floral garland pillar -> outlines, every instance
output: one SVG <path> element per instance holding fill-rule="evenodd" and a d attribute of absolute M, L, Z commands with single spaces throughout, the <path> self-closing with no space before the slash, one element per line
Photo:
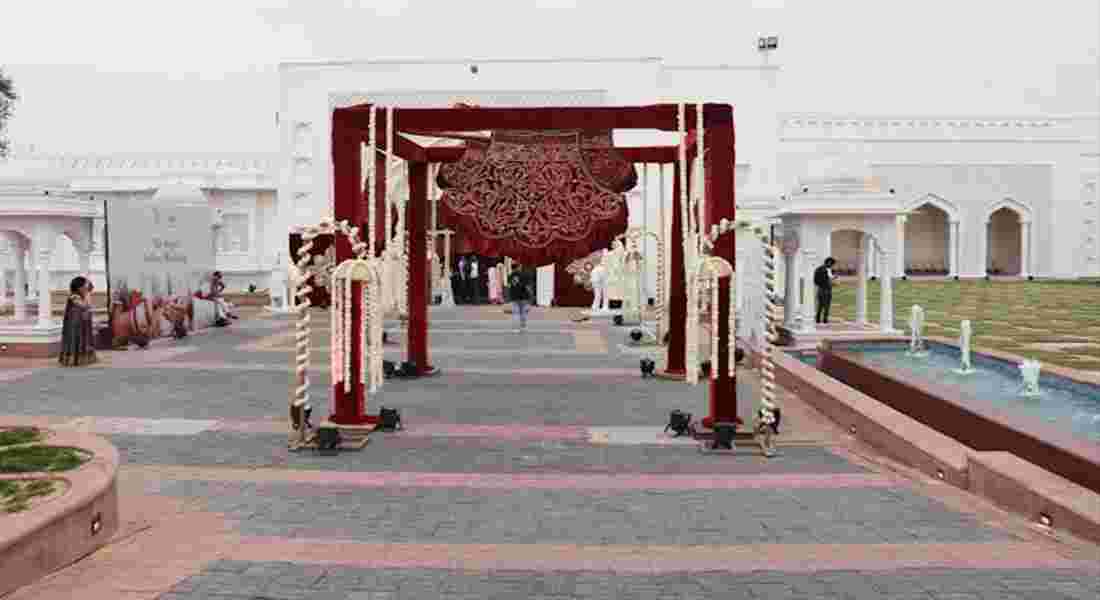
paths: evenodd
<path fill-rule="evenodd" d="M 709 116 L 705 137 L 701 140 L 706 163 L 705 171 L 708 178 L 705 203 L 706 213 L 706 226 L 700 229 L 707 231 L 717 224 L 724 229 L 723 220 L 729 223 L 735 222 L 735 188 L 734 171 L 735 157 L 733 116 L 731 107 L 722 105 L 703 106 Z M 718 282 L 718 364 L 711 367 L 717 370 L 718 377 L 710 382 L 710 414 L 703 422 L 703 426 L 711 426 L 715 423 L 737 423 L 737 406 L 736 387 L 731 363 L 734 359 L 732 337 L 735 333 L 729 327 L 732 320 L 731 289 L 733 277 L 723 277 Z M 712 255 L 723 259 L 731 265 L 736 265 L 735 234 L 731 226 L 728 231 L 717 238 L 713 246 Z"/>
<path fill-rule="evenodd" d="M 352 228 L 357 229 L 368 222 L 367 203 L 363 202 L 364 183 L 362 170 L 363 162 L 363 149 L 360 134 L 334 117 L 332 134 L 335 218 L 337 222 L 346 221 Z M 349 307 L 348 321 L 351 353 L 347 358 L 350 363 L 352 385 L 346 390 L 342 383 L 333 382 L 331 390 L 333 396 L 331 422 L 343 425 L 364 425 L 374 422 L 365 413 L 365 390 L 360 381 L 359 372 L 362 346 L 360 313 L 362 309 L 358 302 L 362 295 L 361 282 L 353 282 L 349 290 L 353 305 Z M 337 233 L 339 227 L 332 233 L 337 265 L 354 257 L 353 238 Z M 375 154 L 374 139 L 368 139 L 366 151 L 368 165 Z M 333 312 L 335 317 L 336 302 L 334 298 Z M 339 356 L 342 363 L 345 357 Z M 333 362 L 339 357 L 333 356 Z"/>

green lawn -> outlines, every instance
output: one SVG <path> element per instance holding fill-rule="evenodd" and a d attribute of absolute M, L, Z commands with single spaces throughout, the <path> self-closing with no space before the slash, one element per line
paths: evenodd
<path fill-rule="evenodd" d="M 1100 370 L 1100 285 L 1090 282 L 912 281 L 894 280 L 895 326 L 906 331 L 911 307 L 917 303 L 925 309 L 927 334 L 955 338 L 959 335 L 959 322 L 964 319 L 972 320 L 974 346 L 1001 350 L 1047 363 L 1085 370 Z M 854 320 L 856 283 L 852 281 L 840 281 L 834 293 L 833 314 L 843 319 Z M 879 282 L 875 281 L 868 284 L 868 317 L 873 323 L 879 319 Z M 1096 345 L 1059 350 L 1034 344 L 1089 343 Z"/>

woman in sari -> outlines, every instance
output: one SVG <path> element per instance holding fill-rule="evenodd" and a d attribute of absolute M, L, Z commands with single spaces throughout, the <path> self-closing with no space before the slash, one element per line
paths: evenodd
<path fill-rule="evenodd" d="M 90 281 L 82 276 L 76 276 L 70 283 L 70 296 L 67 302 L 63 319 L 62 344 L 59 361 L 62 366 L 85 366 L 97 362 L 94 346 L 93 305 L 90 299 L 93 287 Z"/>

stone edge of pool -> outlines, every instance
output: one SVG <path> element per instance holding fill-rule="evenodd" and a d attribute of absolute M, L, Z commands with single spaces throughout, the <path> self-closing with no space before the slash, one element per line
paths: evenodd
<path fill-rule="evenodd" d="M 1009 452 L 976 450 L 910 417 L 880 401 L 800 361 L 797 356 L 782 351 L 773 353 L 777 383 L 796 395 L 848 432 L 850 436 L 927 475 L 984 498 L 1003 508 L 1037 523 L 1042 523 L 1095 543 L 1100 543 L 1100 494 L 1045 469 Z M 850 340 L 855 343 L 898 342 L 900 338 L 884 337 L 879 339 Z M 747 359 L 754 365 L 758 364 L 760 355 L 751 350 Z M 783 348 L 797 352 L 817 352 L 806 348 Z M 1008 354 L 998 353 L 993 358 L 1013 360 Z M 1093 383 L 1086 379 L 1068 377 L 1082 383 Z M 935 339 L 940 343 L 951 345 L 947 340 Z"/>

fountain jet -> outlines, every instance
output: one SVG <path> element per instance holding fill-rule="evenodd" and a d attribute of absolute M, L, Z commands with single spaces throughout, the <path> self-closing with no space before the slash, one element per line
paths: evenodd
<path fill-rule="evenodd" d="M 954 370 L 955 373 L 963 375 L 971 374 L 975 371 L 971 363 L 971 345 L 972 329 L 970 320 L 962 320 L 960 326 L 959 349 L 960 347 L 960 368 Z"/>
<path fill-rule="evenodd" d="M 911 316 L 909 322 L 910 332 L 909 355 L 916 357 L 924 357 L 928 355 L 923 338 L 924 310 L 920 305 L 913 305 L 911 311 Z"/>
<path fill-rule="evenodd" d="M 1028 397 L 1037 397 L 1041 395 L 1039 384 L 1039 377 L 1041 369 L 1041 362 L 1029 359 L 1022 362 L 1019 367 L 1023 381 L 1023 396 Z"/>

